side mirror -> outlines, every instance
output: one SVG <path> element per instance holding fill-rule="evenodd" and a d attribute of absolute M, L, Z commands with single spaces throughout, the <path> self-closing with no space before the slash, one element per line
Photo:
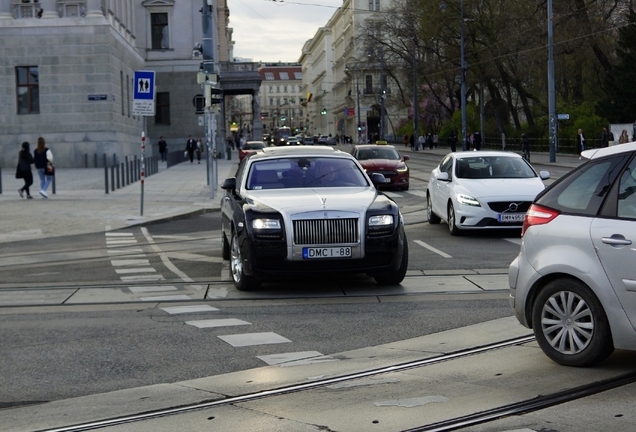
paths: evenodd
<path fill-rule="evenodd" d="M 221 187 L 222 189 L 231 191 L 236 189 L 236 178 L 232 177 L 233 178 L 229 178 L 225 179 Z"/>
<path fill-rule="evenodd" d="M 410 156 L 408 155 L 404 155 L 403 158 L 404 161 L 406 161 L 410 160 Z"/>
<path fill-rule="evenodd" d="M 386 179 L 384 175 L 379 173 L 373 173 L 371 177 L 371 179 L 374 185 L 382 185 L 386 183 Z"/>
<path fill-rule="evenodd" d="M 547 171 L 540 171 L 540 177 L 542 180 L 546 180 L 550 178 L 550 173 Z"/>
<path fill-rule="evenodd" d="M 435 175 L 435 176 L 438 181 L 449 181 L 449 174 L 446 172 L 440 172 Z"/>

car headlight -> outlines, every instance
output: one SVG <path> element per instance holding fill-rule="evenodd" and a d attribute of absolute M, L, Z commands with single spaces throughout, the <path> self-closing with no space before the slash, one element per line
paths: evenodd
<path fill-rule="evenodd" d="M 252 222 L 252 226 L 253 228 L 258 230 L 263 229 L 281 229 L 280 221 L 276 219 L 254 219 Z"/>
<path fill-rule="evenodd" d="M 397 172 L 404 172 L 408 171 L 408 167 L 405 165 L 401 166 L 398 166 L 397 168 Z"/>
<path fill-rule="evenodd" d="M 471 196 L 463 194 L 457 194 L 456 197 L 457 201 L 461 204 L 465 204 L 466 205 L 479 207 L 481 206 L 478 200 Z"/>
<path fill-rule="evenodd" d="M 393 225 L 393 216 L 391 215 L 376 215 L 378 216 L 373 216 L 369 217 L 369 225 L 370 227 L 377 226 L 386 226 Z"/>

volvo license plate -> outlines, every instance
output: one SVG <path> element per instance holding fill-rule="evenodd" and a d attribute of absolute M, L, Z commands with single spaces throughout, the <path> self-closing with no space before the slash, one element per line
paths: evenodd
<path fill-rule="evenodd" d="M 523 222 L 525 217 L 525 213 L 513 213 L 509 214 L 499 214 L 498 217 L 498 221 L 504 223 L 506 223 Z"/>
<path fill-rule="evenodd" d="M 304 247 L 303 250 L 303 258 L 306 259 L 334 258 L 350 258 L 352 255 L 352 247 Z"/>

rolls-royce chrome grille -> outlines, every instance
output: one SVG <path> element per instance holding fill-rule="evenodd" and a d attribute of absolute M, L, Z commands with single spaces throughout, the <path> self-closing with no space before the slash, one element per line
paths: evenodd
<path fill-rule="evenodd" d="M 293 220 L 293 226 L 294 244 L 298 245 L 327 244 L 349 244 L 358 243 L 358 218 L 340 218 L 338 219 Z"/>

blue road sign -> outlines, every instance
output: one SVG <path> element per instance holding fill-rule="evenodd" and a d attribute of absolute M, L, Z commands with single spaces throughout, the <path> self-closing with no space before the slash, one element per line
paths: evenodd
<path fill-rule="evenodd" d="M 135 85 L 133 99 L 138 100 L 154 100 L 155 90 L 155 71 L 135 71 L 134 76 L 134 83 Z"/>

